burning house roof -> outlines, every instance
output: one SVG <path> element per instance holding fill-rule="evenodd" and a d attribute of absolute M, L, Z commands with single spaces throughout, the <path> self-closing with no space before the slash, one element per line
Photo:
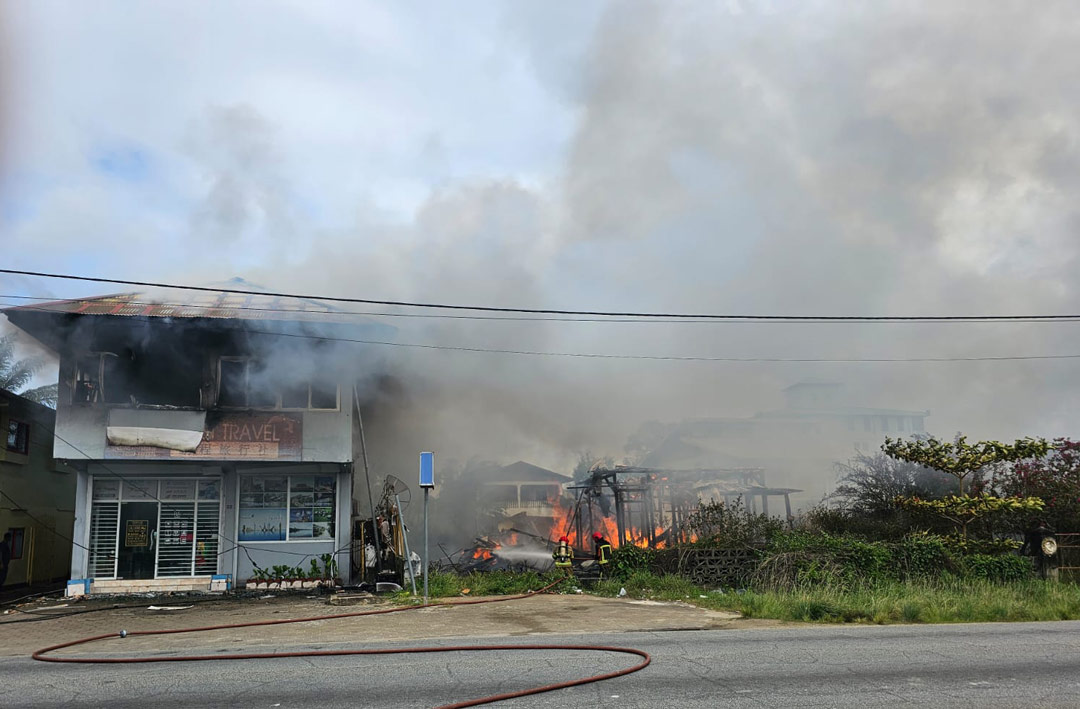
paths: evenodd
<path fill-rule="evenodd" d="M 54 349 L 58 344 L 56 334 L 63 324 L 85 317 L 148 319 L 153 322 L 188 321 L 233 321 L 274 323 L 325 324 L 337 328 L 347 327 L 385 336 L 393 334 L 397 330 L 361 313 L 342 310 L 329 303 L 310 299 L 251 293 L 222 292 L 216 288 L 237 291 L 263 291 L 262 287 L 238 277 L 223 283 L 207 286 L 208 290 L 161 289 L 150 292 L 113 294 L 62 300 L 11 307 L 1 310 L 11 322 Z"/>

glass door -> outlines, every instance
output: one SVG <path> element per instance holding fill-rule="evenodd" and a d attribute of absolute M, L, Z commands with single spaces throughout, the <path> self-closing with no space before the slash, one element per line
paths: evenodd
<path fill-rule="evenodd" d="M 117 578 L 128 579 L 153 579 L 155 575 L 155 562 L 157 541 L 158 509 L 158 502 L 121 502 L 120 507 L 120 517 L 117 562 Z"/>

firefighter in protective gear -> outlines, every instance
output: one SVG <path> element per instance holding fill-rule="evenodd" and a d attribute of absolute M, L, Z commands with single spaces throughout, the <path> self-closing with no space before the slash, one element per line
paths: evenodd
<path fill-rule="evenodd" d="M 612 545 L 605 539 L 601 533 L 597 532 L 592 535 L 593 539 L 596 560 L 602 574 L 611 560 L 613 553 Z"/>
<path fill-rule="evenodd" d="M 555 567 L 568 570 L 572 567 L 573 557 L 573 549 L 569 543 L 568 537 L 564 535 L 560 537 L 558 545 L 552 555 L 555 563 Z"/>

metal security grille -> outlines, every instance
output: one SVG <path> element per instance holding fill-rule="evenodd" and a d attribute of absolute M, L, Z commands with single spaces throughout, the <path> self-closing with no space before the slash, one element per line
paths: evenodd
<path fill-rule="evenodd" d="M 157 560 L 156 577 L 193 576 L 195 517 L 195 502 L 170 502 L 161 504 L 157 534 Z"/>
<path fill-rule="evenodd" d="M 90 546 L 88 571 L 91 578 L 107 579 L 116 577 L 117 569 L 117 554 L 119 518 L 119 502 L 93 502 L 90 526 Z"/>
<path fill-rule="evenodd" d="M 197 510 L 195 541 L 194 571 L 195 575 L 205 575 L 217 573 L 220 506 L 219 502 L 199 502 Z"/>

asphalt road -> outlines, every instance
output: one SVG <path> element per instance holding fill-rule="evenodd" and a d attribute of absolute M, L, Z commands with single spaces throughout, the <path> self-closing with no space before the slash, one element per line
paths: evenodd
<path fill-rule="evenodd" d="M 939 707 L 1080 707 L 1080 622 L 1049 623 L 871 627 L 815 627 L 552 636 L 546 635 L 476 641 L 441 641 L 422 644 L 463 644 L 471 642 L 608 644 L 639 648 L 652 654 L 653 664 L 639 673 L 604 682 L 506 702 L 500 705 L 514 708 L 603 706 L 620 707 L 867 707 L 920 705 Z M 25 658 L 0 659 L 0 707 L 96 706 L 127 707 L 165 706 L 172 707 L 425 707 L 608 671 L 634 663 L 632 656 L 577 652 L 500 652 L 100 666 L 44 664 Z"/>

